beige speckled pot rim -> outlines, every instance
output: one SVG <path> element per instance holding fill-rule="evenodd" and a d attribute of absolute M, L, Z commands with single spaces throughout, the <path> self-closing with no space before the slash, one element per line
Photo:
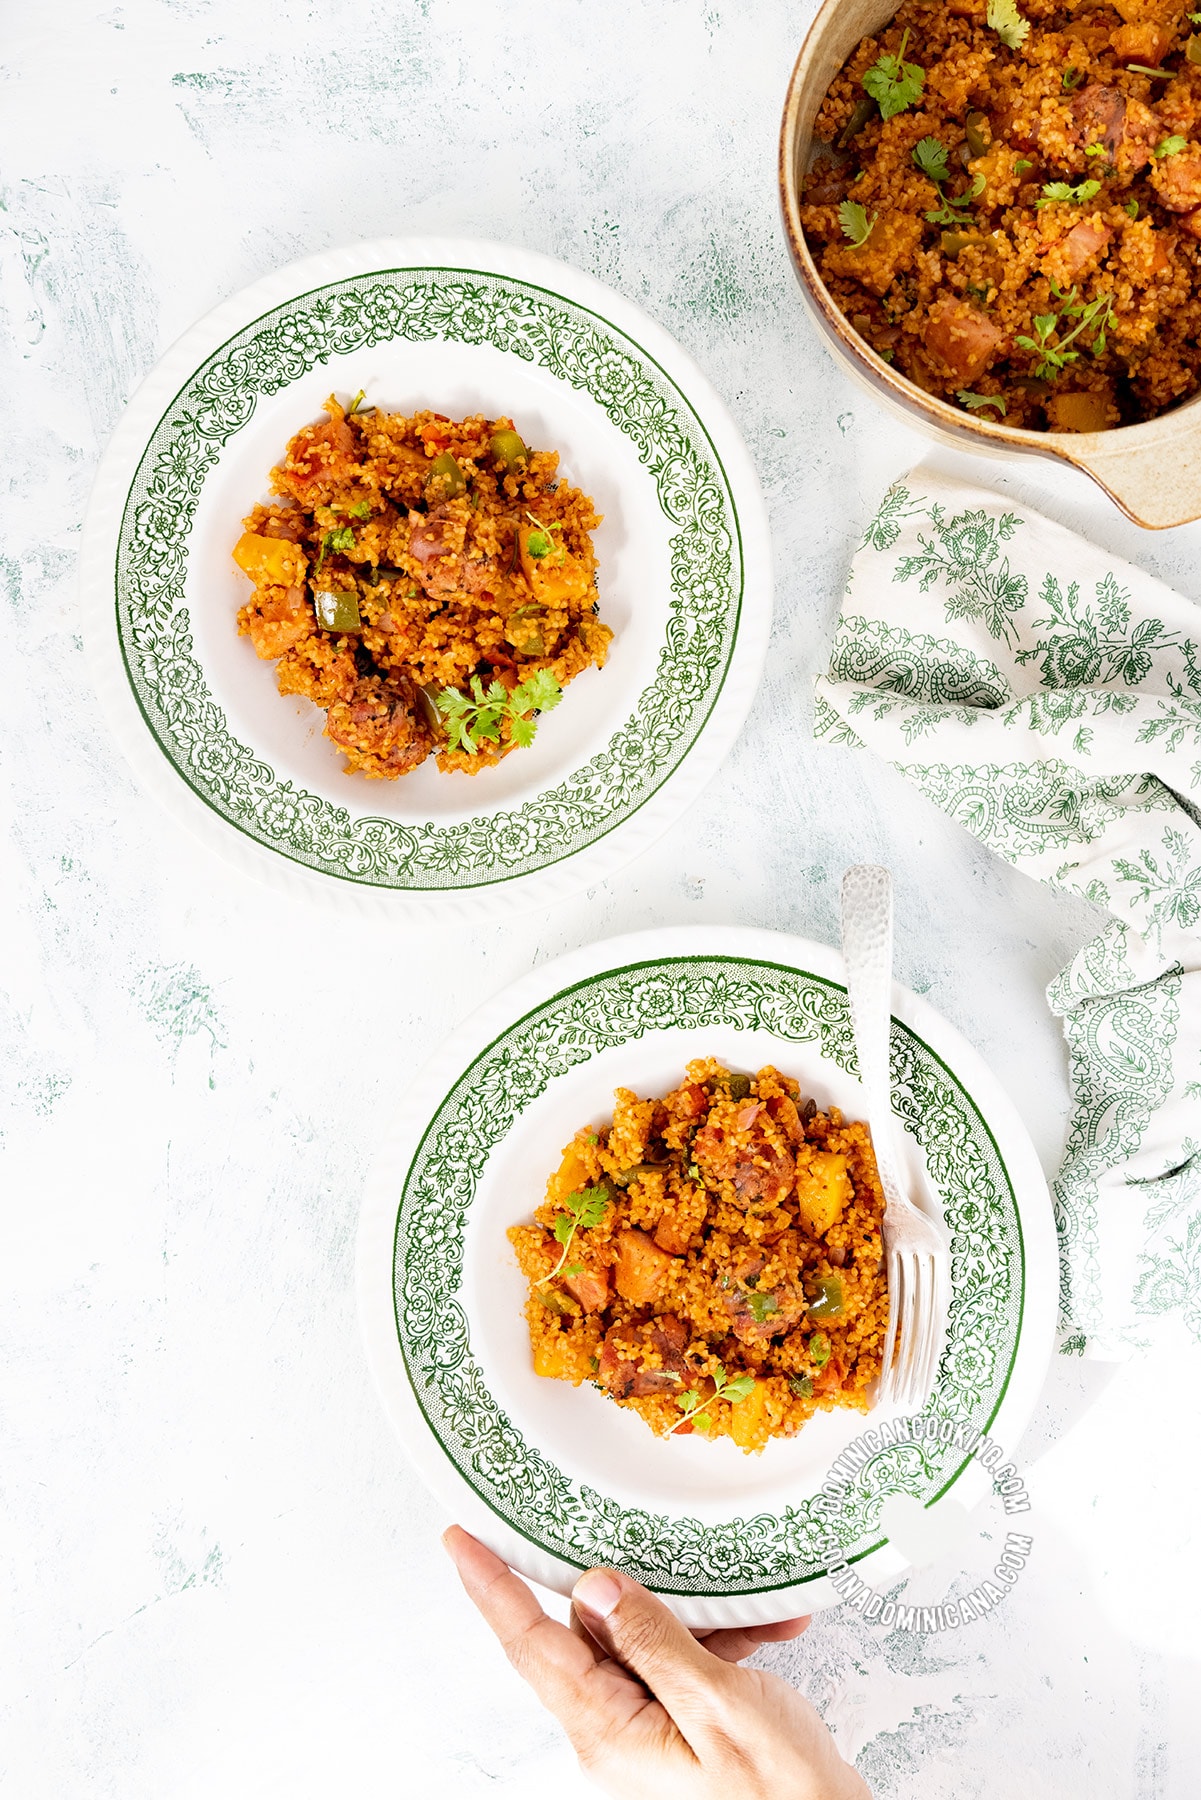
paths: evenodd
<path fill-rule="evenodd" d="M 880 28 L 896 11 L 896 0 L 824 0 L 804 41 L 789 83 L 780 136 L 779 181 L 784 228 L 803 294 L 835 358 L 874 397 L 911 424 L 958 448 L 994 454 L 1036 455 L 1061 460 L 1089 475 L 1137 525 L 1158 530 L 1201 519 L 1201 395 L 1153 421 L 1089 435 L 1033 432 L 965 413 L 915 387 L 881 358 L 851 327 L 825 287 L 804 237 L 800 219 L 800 182 L 810 146 L 813 120 L 830 82 L 856 41 Z"/>

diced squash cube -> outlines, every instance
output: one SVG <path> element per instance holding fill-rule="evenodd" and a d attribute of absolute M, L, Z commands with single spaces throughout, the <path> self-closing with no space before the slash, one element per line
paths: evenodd
<path fill-rule="evenodd" d="M 615 1283 L 619 1294 L 634 1305 L 643 1305 L 653 1301 L 672 1258 L 644 1233 L 635 1229 L 627 1229 L 620 1234 L 615 1272 Z"/>
<path fill-rule="evenodd" d="M 535 601 L 544 606 L 551 607 L 583 598 L 591 589 L 591 576 L 584 564 L 569 554 L 558 541 L 560 533 L 532 524 L 518 533 L 521 565 Z M 539 550 L 544 544 L 550 546 L 538 557 L 531 552 L 531 541 Z"/>
<path fill-rule="evenodd" d="M 805 1164 L 798 1166 L 796 1192 L 800 1222 L 811 1237 L 823 1237 L 838 1219 L 854 1195 L 845 1157 L 831 1151 L 815 1150 Z"/>
<path fill-rule="evenodd" d="M 564 1151 L 561 1165 L 548 1186 L 548 1199 L 559 1203 L 570 1194 L 580 1191 L 592 1184 L 595 1161 L 587 1155 L 585 1147 L 574 1140 Z"/>
<path fill-rule="evenodd" d="M 534 1351 L 534 1368 L 537 1375 L 550 1378 L 577 1380 L 575 1351 L 568 1333 L 563 1331 L 555 1331 L 539 1338 Z"/>
<path fill-rule="evenodd" d="M 307 565 L 303 549 L 289 540 L 244 532 L 233 551 L 234 560 L 257 586 L 270 585 L 289 587 L 300 585 L 304 581 Z"/>
<path fill-rule="evenodd" d="M 771 1431 L 770 1394 L 766 1381 L 758 1380 L 746 1399 L 731 1404 L 730 1437 L 744 1451 L 759 1451 L 767 1441 Z"/>

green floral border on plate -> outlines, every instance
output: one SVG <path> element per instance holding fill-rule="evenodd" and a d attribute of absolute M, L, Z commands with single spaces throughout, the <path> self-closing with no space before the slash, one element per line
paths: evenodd
<path fill-rule="evenodd" d="M 737 510 L 719 456 L 691 405 L 662 368 L 633 339 L 588 309 L 527 281 L 483 272 L 447 269 L 380 270 L 324 285 L 276 307 L 233 336 L 190 377 L 161 418 L 139 463 L 124 509 L 116 564 L 116 618 L 121 652 L 137 702 L 159 746 L 192 790 L 225 820 L 265 847 L 325 875 L 383 888 L 430 892 L 490 885 L 557 863 L 594 843 L 636 812 L 678 768 L 709 718 L 728 672 L 740 621 L 743 575 Z M 656 673 L 603 751 L 557 785 L 516 808 L 443 826 L 359 815 L 284 778 L 232 734 L 196 657 L 184 592 L 189 534 L 203 487 L 225 444 L 251 420 L 259 395 L 273 395 L 326 359 L 396 339 L 489 346 L 540 366 L 592 398 L 636 448 L 671 526 L 671 596 Z"/>
<path fill-rule="evenodd" d="M 662 1591 L 711 1595 L 760 1592 L 821 1577 L 831 1528 L 811 1515 L 810 1502 L 717 1524 L 647 1513 L 573 1480 L 523 1437 L 496 1402 L 471 1347 L 468 1320 L 460 1300 L 467 1215 L 487 1160 L 524 1109 L 559 1076 L 605 1050 L 656 1031 L 718 1024 L 768 1032 L 786 1042 L 814 1044 L 843 1071 L 857 1068 L 845 988 L 816 974 L 746 957 L 667 957 L 586 978 L 530 1011 L 476 1057 L 441 1103 L 416 1150 L 398 1205 L 393 1270 L 396 1329 L 412 1389 L 433 1434 L 464 1480 L 509 1525 L 548 1554 L 581 1567 L 607 1562 Z M 952 1297 L 947 1344 L 927 1414 L 988 1430 L 1008 1386 L 1020 1336 L 1025 1286 L 1024 1249 L 1016 1196 L 994 1137 L 976 1103 L 946 1064 L 910 1027 L 893 1020 L 891 1066 L 895 1108 L 922 1150 L 943 1200 L 952 1239 Z M 879 1543 L 878 1512 L 887 1493 L 904 1491 L 930 1503 L 955 1480 L 965 1461 L 954 1447 L 902 1444 L 870 1458 L 834 1527 L 848 1561 L 865 1555 Z"/>

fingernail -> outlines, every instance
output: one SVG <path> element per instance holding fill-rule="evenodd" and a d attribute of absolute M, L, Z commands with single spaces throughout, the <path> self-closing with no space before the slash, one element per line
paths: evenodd
<path fill-rule="evenodd" d="M 573 1590 L 573 1599 L 578 1607 L 582 1607 L 597 1618 L 606 1619 L 616 1607 L 621 1597 L 621 1587 L 616 1578 L 602 1568 L 585 1572 L 577 1581 Z"/>

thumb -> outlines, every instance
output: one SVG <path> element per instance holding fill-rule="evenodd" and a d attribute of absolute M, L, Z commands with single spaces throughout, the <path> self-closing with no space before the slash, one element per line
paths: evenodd
<path fill-rule="evenodd" d="M 727 1665 L 702 1647 L 662 1601 L 631 1578 L 610 1569 L 587 1570 L 576 1583 L 572 1595 L 577 1614 L 595 1640 L 642 1681 L 673 1717 L 686 1738 L 690 1738 L 687 1719 L 711 1708 L 714 1691 L 729 1671 Z"/>

